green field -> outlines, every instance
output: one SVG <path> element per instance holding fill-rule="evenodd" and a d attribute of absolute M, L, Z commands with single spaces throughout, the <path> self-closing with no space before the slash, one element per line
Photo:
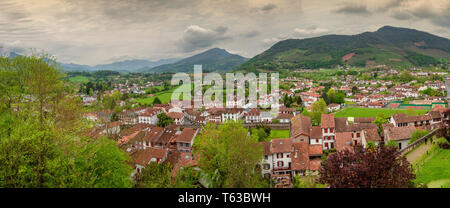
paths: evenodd
<path fill-rule="evenodd" d="M 164 105 L 170 102 L 171 100 L 173 91 L 179 87 L 176 87 L 169 90 L 154 93 L 152 97 L 142 98 L 140 98 L 136 100 L 138 104 L 145 105 L 152 104 L 155 98 L 158 97 Z"/>
<path fill-rule="evenodd" d="M 79 83 L 86 83 L 90 81 L 90 79 L 88 77 L 84 76 L 73 76 L 75 77 L 70 77 L 69 80 L 70 82 Z"/>
<path fill-rule="evenodd" d="M 450 188 L 450 150 L 441 149 L 437 145 L 432 151 L 430 158 L 425 159 L 416 175 L 415 183 L 418 184 L 420 183 L 425 184 L 430 188 Z"/>
<path fill-rule="evenodd" d="M 290 131 L 288 130 L 271 130 L 271 132 L 269 138 L 270 139 L 285 138 L 289 138 L 290 136 Z"/>
<path fill-rule="evenodd" d="M 335 117 L 375 117 L 379 114 L 382 113 L 386 116 L 391 116 L 392 114 L 401 113 L 406 113 L 407 110 L 401 109 L 379 109 L 367 108 L 363 108 L 349 107 L 351 108 L 346 108 L 343 110 L 335 114 Z M 420 115 L 426 114 L 425 113 L 430 110 L 428 110 L 418 109 L 414 110 Z"/>

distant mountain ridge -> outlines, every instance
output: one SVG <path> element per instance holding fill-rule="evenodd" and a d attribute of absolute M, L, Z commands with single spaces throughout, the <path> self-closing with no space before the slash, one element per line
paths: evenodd
<path fill-rule="evenodd" d="M 234 54 L 232 54 L 223 49 L 217 48 L 213 48 L 206 51 L 196 55 L 183 59 L 171 64 L 166 64 L 151 68 L 147 68 L 145 71 L 154 73 L 167 72 L 192 72 L 195 64 L 201 64 L 204 71 L 228 71 L 234 69 L 241 64 L 245 62 L 250 59 Z"/>
<path fill-rule="evenodd" d="M 374 32 L 367 32 L 355 35 L 327 35 L 313 38 L 301 39 L 291 39 L 280 41 L 267 50 L 251 59 L 237 68 L 240 70 L 250 71 L 262 69 L 263 70 L 309 68 L 322 68 L 335 67 L 336 65 L 365 66 L 387 65 L 394 66 L 423 66 L 431 64 L 436 64 L 444 62 L 450 62 L 450 40 L 446 38 L 440 37 L 424 32 L 412 29 L 385 26 Z"/>
<path fill-rule="evenodd" d="M 163 59 L 156 61 L 152 61 L 140 59 L 136 59 L 132 60 L 127 60 L 116 62 L 109 64 L 101 64 L 93 66 L 75 64 L 71 63 L 60 63 L 64 71 L 92 71 L 107 70 L 125 72 L 142 72 L 141 69 L 147 67 L 154 67 L 165 64 L 174 63 L 180 59 Z"/>

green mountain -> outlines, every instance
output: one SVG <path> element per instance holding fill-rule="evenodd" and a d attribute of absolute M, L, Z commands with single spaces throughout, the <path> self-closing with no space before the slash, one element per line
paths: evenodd
<path fill-rule="evenodd" d="M 385 26 L 374 32 L 367 32 L 355 35 L 327 35 L 319 37 L 304 39 L 290 39 L 278 42 L 270 48 L 262 53 L 254 57 L 237 68 L 245 71 L 262 70 L 292 69 L 305 68 L 327 68 L 334 67 L 338 65 L 363 66 L 375 66 L 379 65 L 400 66 L 425 66 L 431 64 L 445 63 L 450 63 L 450 40 L 424 32 L 412 29 Z"/>
<path fill-rule="evenodd" d="M 214 48 L 204 52 L 181 60 L 172 64 L 167 64 L 147 69 L 144 71 L 157 73 L 162 72 L 193 72 L 194 65 L 201 64 L 203 71 L 228 71 L 234 69 L 241 64 L 247 61 L 248 59 L 238 55 L 228 53 L 225 49 Z"/>

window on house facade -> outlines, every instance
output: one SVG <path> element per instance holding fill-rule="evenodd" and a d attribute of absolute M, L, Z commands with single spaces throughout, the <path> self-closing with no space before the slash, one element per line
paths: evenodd
<path fill-rule="evenodd" d="M 283 161 L 279 161 L 278 164 L 279 168 L 280 167 L 284 166 L 284 162 Z"/>

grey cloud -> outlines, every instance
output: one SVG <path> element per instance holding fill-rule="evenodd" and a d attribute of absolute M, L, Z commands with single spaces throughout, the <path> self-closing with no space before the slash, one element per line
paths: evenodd
<path fill-rule="evenodd" d="M 368 10 L 366 5 L 354 5 L 348 4 L 350 5 L 345 5 L 336 10 L 335 11 L 335 12 L 345 14 L 363 15 L 366 16 L 371 14 L 372 13 Z"/>
<path fill-rule="evenodd" d="M 405 20 L 410 19 L 414 17 L 421 19 L 427 20 L 431 22 L 433 24 L 441 27 L 450 28 L 450 5 L 448 5 L 442 10 L 433 10 L 428 7 L 421 7 L 408 11 L 401 13 L 394 14 L 393 17 L 400 20 Z"/>
<path fill-rule="evenodd" d="M 380 12 L 386 11 L 390 11 L 389 10 L 397 8 L 403 5 L 402 4 L 402 3 L 408 1 L 406 0 L 392 0 L 390 1 L 384 5 L 383 5 L 376 10 Z"/>
<path fill-rule="evenodd" d="M 407 12 L 395 12 L 390 16 L 392 17 L 399 20 L 408 20 L 412 18 L 413 18 L 413 16 Z"/>
<path fill-rule="evenodd" d="M 259 31 L 252 31 L 248 32 L 244 34 L 241 35 L 242 37 L 247 38 L 252 38 L 257 36 L 261 34 Z"/>
<path fill-rule="evenodd" d="M 278 7 L 274 4 L 270 3 L 266 5 L 261 8 L 261 10 L 266 11 L 270 11 Z"/>
<path fill-rule="evenodd" d="M 227 36 L 226 33 L 228 29 L 227 27 L 221 26 L 213 30 L 201 27 L 197 25 L 191 25 L 184 31 L 182 36 L 178 43 L 179 48 L 184 52 L 190 52 L 206 48 L 212 46 L 217 43 L 224 40 L 230 39 L 232 37 Z"/>

